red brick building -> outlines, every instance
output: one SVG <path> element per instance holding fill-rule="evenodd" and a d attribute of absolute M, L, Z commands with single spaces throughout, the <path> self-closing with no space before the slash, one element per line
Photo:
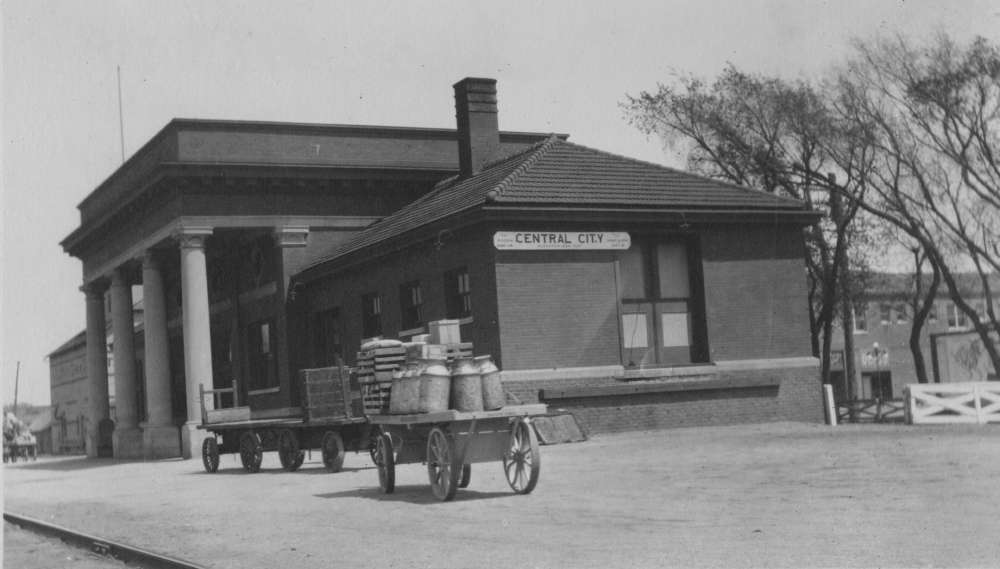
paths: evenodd
<path fill-rule="evenodd" d="M 304 366 L 323 364 L 330 353 L 339 352 L 349 361 L 364 337 L 404 337 L 425 332 L 427 322 L 443 318 L 460 318 L 463 339 L 474 343 L 476 353 L 491 353 L 503 370 L 505 387 L 523 399 L 574 409 L 591 430 L 611 430 L 782 419 L 819 420 L 821 416 L 816 361 L 810 356 L 802 227 L 816 219 L 801 203 L 588 148 L 555 136 L 513 155 L 498 154 L 495 82 L 470 78 L 455 85 L 461 162 L 459 174 L 438 183 L 430 193 L 366 229 L 294 277 L 296 333 L 316 341 L 294 343 L 304 348 L 293 357 Z"/>
<path fill-rule="evenodd" d="M 495 81 L 469 78 L 455 85 L 457 130 L 173 120 L 80 204 L 81 225 L 61 243 L 67 252 L 81 259 L 87 304 L 88 454 L 105 444 L 95 426 L 110 417 L 106 319 L 114 336 L 115 457 L 198 455 L 195 429 L 200 421 L 199 388 L 236 387 L 254 419 L 299 414 L 296 370 L 331 363 L 339 354 L 350 363 L 363 337 L 406 337 L 424 331 L 429 321 L 454 316 L 478 354 L 493 354 L 504 371 L 505 387 L 520 398 L 574 409 L 592 431 L 770 420 L 818 420 L 822 417 L 817 363 L 809 349 L 802 228 L 817 217 L 801 203 L 576 145 L 563 136 L 498 131 Z M 141 286 L 143 310 L 140 336 L 132 337 L 132 290 Z"/>

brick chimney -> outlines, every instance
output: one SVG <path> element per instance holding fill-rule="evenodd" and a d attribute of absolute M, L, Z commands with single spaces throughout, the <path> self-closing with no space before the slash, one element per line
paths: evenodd
<path fill-rule="evenodd" d="M 460 176 L 464 178 L 478 173 L 486 162 L 496 154 L 500 147 L 496 90 L 496 80 L 484 78 L 465 78 L 454 85 L 459 150 Z"/>

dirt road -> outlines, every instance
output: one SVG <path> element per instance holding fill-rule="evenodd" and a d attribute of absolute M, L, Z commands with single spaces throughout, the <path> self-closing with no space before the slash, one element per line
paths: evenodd
<path fill-rule="evenodd" d="M 376 473 L 365 455 L 348 455 L 345 473 L 326 474 L 316 452 L 298 473 L 281 472 L 275 455 L 265 454 L 264 472 L 244 475 L 235 456 L 225 455 L 219 473 L 204 474 L 199 461 L 122 462 L 67 459 L 7 467 L 4 479 L 7 510 L 220 568 L 323 567 L 542 567 L 996 567 L 1000 561 L 1000 430 L 996 427 L 823 426 L 799 424 L 771 424 L 607 435 L 582 443 L 542 447 L 542 477 L 533 495 L 519 496 L 510 493 L 498 462 L 474 465 L 472 485 L 447 504 L 434 501 L 427 485 L 426 470 L 418 464 L 398 467 L 396 494 L 379 493 Z"/>

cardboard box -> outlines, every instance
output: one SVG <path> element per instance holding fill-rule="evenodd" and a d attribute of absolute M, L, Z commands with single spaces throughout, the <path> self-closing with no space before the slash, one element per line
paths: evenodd
<path fill-rule="evenodd" d="M 458 320 L 437 320 L 429 323 L 430 338 L 429 340 L 430 344 L 457 344 L 461 342 L 460 335 L 460 326 Z"/>

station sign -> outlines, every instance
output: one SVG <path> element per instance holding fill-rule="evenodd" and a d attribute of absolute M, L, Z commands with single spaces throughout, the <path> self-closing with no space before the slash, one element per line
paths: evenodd
<path fill-rule="evenodd" d="M 625 232 L 576 232 L 554 231 L 497 231 L 493 237 L 493 242 L 496 249 L 501 250 L 625 250 L 629 248 L 631 243 L 629 234 Z"/>

